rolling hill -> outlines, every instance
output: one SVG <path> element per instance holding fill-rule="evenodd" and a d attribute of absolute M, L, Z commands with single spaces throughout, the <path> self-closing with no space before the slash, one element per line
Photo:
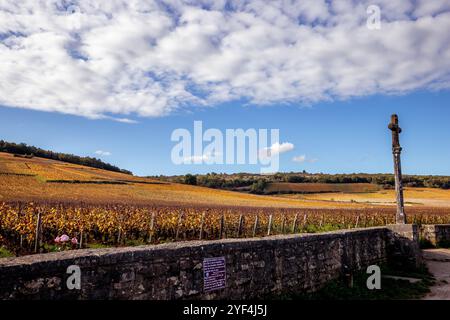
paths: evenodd
<path fill-rule="evenodd" d="M 294 184 L 296 189 L 306 188 L 310 193 L 317 189 L 318 193 L 300 194 L 290 194 L 278 196 L 258 195 L 222 190 L 163 181 L 151 178 L 138 177 L 127 174 L 37 157 L 30 158 L 16 157 L 12 154 L 0 152 L 0 201 L 68 202 L 101 203 L 115 203 L 153 205 L 220 206 L 254 207 L 307 208 L 354 208 L 383 206 L 394 206 L 395 196 L 393 190 L 375 190 L 373 185 L 354 184 L 347 187 L 339 185 L 332 186 L 328 193 L 322 193 L 324 186 L 320 184 Z M 444 190 L 425 188 L 405 188 L 405 200 L 407 206 L 427 206 L 450 207 L 450 190 Z M 274 189 L 281 186 L 274 185 Z"/>
<path fill-rule="evenodd" d="M 153 179 L 133 176 L 126 174 L 36 157 L 30 158 L 15 157 L 11 154 L 5 153 L 0 153 L 0 201 L 39 201 L 62 202 L 111 203 L 122 203 L 160 205 L 176 205 L 183 204 L 190 205 L 225 206 L 280 207 L 315 207 L 320 206 L 331 207 L 328 202 L 307 201 L 295 199 L 285 199 L 267 196 L 254 195 L 167 182 L 163 182 Z"/>

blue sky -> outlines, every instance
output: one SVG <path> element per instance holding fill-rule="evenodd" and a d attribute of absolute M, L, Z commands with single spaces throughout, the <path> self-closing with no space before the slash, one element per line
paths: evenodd
<path fill-rule="evenodd" d="M 391 113 L 397 113 L 403 130 L 401 135 L 403 171 L 410 174 L 435 174 L 450 175 L 450 122 L 450 91 L 438 92 L 420 92 L 399 96 L 373 96 L 338 102 L 321 103 L 306 107 L 295 105 L 262 107 L 250 106 L 234 103 L 203 109 L 194 113 L 182 112 L 178 114 L 160 118 L 140 118 L 137 123 L 131 124 L 102 119 L 95 120 L 74 116 L 12 108 L 0 107 L 0 137 L 5 140 L 25 143 L 56 151 L 91 156 L 98 150 L 108 151 L 112 155 L 99 157 L 106 161 L 130 170 L 139 175 L 174 174 L 216 172 L 260 171 L 258 166 L 221 165 L 175 165 L 171 163 L 170 152 L 175 143 L 170 140 L 171 132 L 178 127 L 192 130 L 194 120 L 202 120 L 205 128 L 217 128 L 223 130 L 227 128 L 280 128 L 280 142 L 288 141 L 294 144 L 294 149 L 280 155 L 280 171 L 300 171 L 334 173 L 369 172 L 392 172 L 391 137 L 387 126 Z M 293 162 L 292 157 L 305 154 L 307 159 L 318 159 L 314 162 Z"/>
<path fill-rule="evenodd" d="M 390 135 L 387 124 L 392 113 L 398 113 L 402 127 L 403 167 L 405 173 L 450 175 L 449 160 L 450 39 L 450 2 L 446 0 L 361 0 L 357 1 L 307 0 L 274 1 L 270 0 L 119 0 L 111 2 L 87 0 L 73 0 L 67 7 L 58 0 L 41 1 L 25 0 L 18 6 L 15 0 L 0 1 L 0 138 L 10 141 L 21 142 L 56 151 L 97 157 L 141 175 L 250 171 L 259 172 L 260 166 L 174 165 L 170 156 L 175 143 L 170 140 L 172 131 L 178 128 L 192 129 L 195 120 L 201 120 L 205 129 L 280 129 L 280 144 L 270 150 L 280 150 L 280 171 L 339 172 L 392 172 Z"/>

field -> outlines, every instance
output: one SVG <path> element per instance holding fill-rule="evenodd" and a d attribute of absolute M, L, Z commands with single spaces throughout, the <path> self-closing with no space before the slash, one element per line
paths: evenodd
<path fill-rule="evenodd" d="M 348 228 L 378 226 L 393 222 L 395 209 L 393 190 L 381 190 L 374 184 L 288 184 L 290 189 L 304 194 L 256 195 L 166 182 L 39 158 L 21 158 L 0 152 L 0 246 L 17 255 L 31 253 L 35 251 L 46 252 L 70 248 L 146 244 L 180 240 L 211 239 L 230 237 L 247 237 L 296 232 L 317 232 Z M 418 223 L 450 223 L 450 190 L 423 189 L 405 189 L 408 221 Z M 55 243 L 55 238 L 65 234 L 75 242 Z"/>
<path fill-rule="evenodd" d="M 266 193 L 303 193 L 307 194 L 312 193 L 319 193 L 338 192 L 342 193 L 373 192 L 378 191 L 382 188 L 375 184 L 365 183 L 299 183 L 269 183 L 265 189 Z"/>
<path fill-rule="evenodd" d="M 377 192 L 363 192 L 343 193 L 341 192 L 319 193 L 303 195 L 298 194 L 280 195 L 281 198 L 298 199 L 306 201 L 318 202 L 326 202 L 338 204 L 347 204 L 351 203 L 370 206 L 375 205 L 395 205 L 395 190 L 381 190 Z M 450 208 L 450 190 L 446 190 L 435 188 L 405 188 L 404 192 L 405 202 L 405 207 L 418 207 L 422 206 L 446 208 Z"/>

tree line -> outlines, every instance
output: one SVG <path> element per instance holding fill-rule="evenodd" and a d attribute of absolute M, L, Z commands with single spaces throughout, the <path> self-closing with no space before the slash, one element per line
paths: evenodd
<path fill-rule="evenodd" d="M 42 149 L 34 146 L 30 146 L 24 143 L 20 143 L 18 144 L 0 140 L 0 152 L 4 152 L 30 157 L 34 156 L 49 159 L 61 161 L 70 163 L 92 167 L 106 170 L 128 174 L 132 174 L 132 172 L 118 167 L 105 162 L 97 158 L 91 157 L 83 157 L 71 154 L 61 153 Z"/>
<path fill-rule="evenodd" d="M 290 172 L 288 173 L 278 173 L 271 175 L 263 175 L 247 173 L 226 174 L 224 173 L 211 173 L 200 175 L 194 175 L 190 174 L 175 176 L 153 176 L 156 178 L 167 181 L 182 183 L 220 189 L 237 190 L 241 189 L 247 191 L 258 193 L 263 190 L 268 183 L 276 182 L 299 183 L 370 183 L 379 185 L 386 189 L 394 188 L 395 182 L 393 174 L 366 174 L 362 173 L 346 174 L 326 174 L 318 173 L 312 174 L 304 171 L 299 173 Z M 405 187 L 422 187 L 450 189 L 450 177 L 444 176 L 403 175 L 403 182 Z"/>

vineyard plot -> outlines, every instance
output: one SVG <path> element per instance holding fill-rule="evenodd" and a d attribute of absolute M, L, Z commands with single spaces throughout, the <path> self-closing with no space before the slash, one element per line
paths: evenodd
<path fill-rule="evenodd" d="M 223 238 L 236 238 L 259 237 L 270 235 L 298 233 L 311 233 L 354 228 L 380 226 L 394 222 L 394 208 L 340 209 L 311 209 L 231 207 L 220 207 L 212 208 L 176 206 L 138 206 L 118 204 L 110 205 L 99 205 L 72 203 L 48 203 L 0 202 L 0 246 L 4 246 L 17 255 L 38 252 L 46 252 L 87 247 L 153 244 L 175 241 L 200 240 L 211 240 Z M 450 223 L 450 213 L 444 209 L 423 207 L 410 209 L 408 216 L 409 222 L 419 224 L 435 224 Z M 58 241 L 62 235 L 67 235 L 71 242 L 63 245 Z"/>

